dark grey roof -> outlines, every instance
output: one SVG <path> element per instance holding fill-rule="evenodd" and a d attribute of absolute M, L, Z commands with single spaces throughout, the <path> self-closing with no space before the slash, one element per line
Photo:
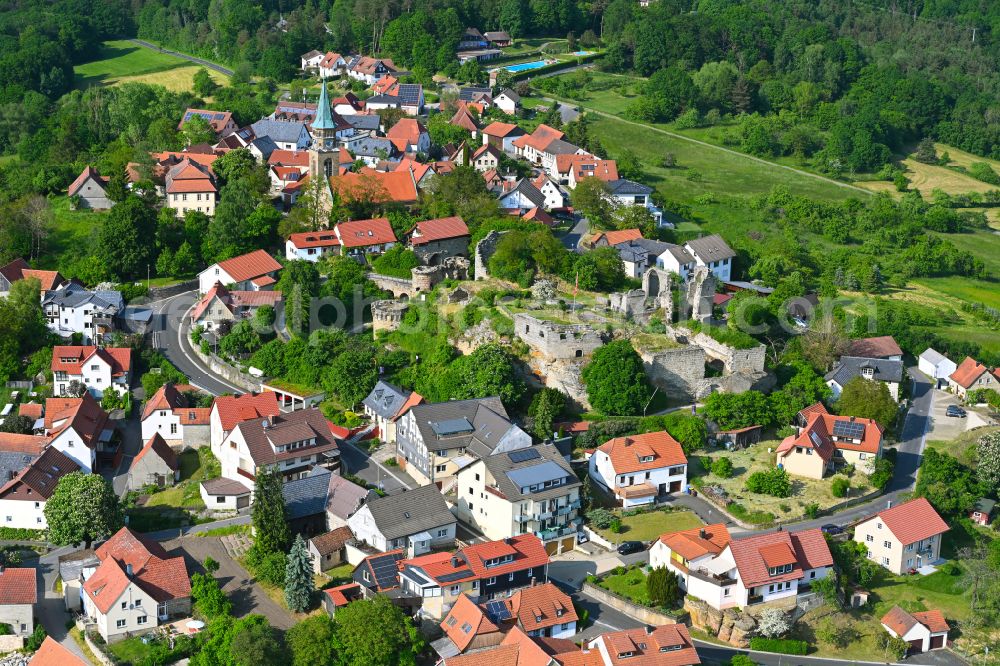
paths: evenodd
<path fill-rule="evenodd" d="M 731 249 L 722 237 L 717 234 L 713 234 L 701 238 L 693 239 L 687 242 L 685 246 L 690 252 L 706 263 L 723 260 L 729 258 L 735 257 L 736 253 Z"/>
<path fill-rule="evenodd" d="M 38 456 L 28 453 L 13 451 L 0 451 L 0 484 L 5 484 L 16 476 L 20 472 L 36 460 Z"/>
<path fill-rule="evenodd" d="M 669 250 L 672 244 L 652 239 L 639 238 L 632 241 L 632 243 L 642 247 L 654 256 L 658 256 Z"/>
<path fill-rule="evenodd" d="M 381 119 L 379 115 L 359 114 L 347 115 L 342 118 L 357 130 L 367 130 L 376 131 L 380 128 Z"/>
<path fill-rule="evenodd" d="M 366 105 L 379 104 L 383 104 L 392 107 L 400 107 L 402 103 L 401 99 L 397 96 L 385 94 L 379 94 L 369 97 L 366 101 Z"/>
<path fill-rule="evenodd" d="M 895 360 L 842 356 L 836 367 L 825 376 L 826 381 L 832 380 L 842 387 L 853 378 L 862 375 L 863 368 L 870 368 L 874 369 L 873 379 L 880 381 L 900 383 L 903 377 L 903 362 Z"/>
<path fill-rule="evenodd" d="M 443 496 L 435 485 L 429 485 L 395 494 L 370 500 L 367 505 L 380 532 L 387 539 L 396 539 L 456 523 L 456 519 L 451 513 Z"/>
<path fill-rule="evenodd" d="M 399 84 L 396 92 L 398 97 L 404 105 L 415 106 L 419 103 L 422 92 L 422 85 L 418 84 Z"/>
<path fill-rule="evenodd" d="M 682 265 L 693 263 L 695 260 L 683 246 L 672 244 L 667 244 L 665 251 L 670 253 L 679 264 Z"/>
<path fill-rule="evenodd" d="M 618 250 L 621 261 L 639 264 L 645 264 L 648 260 L 648 251 L 641 246 L 632 242 L 624 242 L 613 246 Z"/>
<path fill-rule="evenodd" d="M 363 404 L 371 409 L 382 418 L 393 418 L 411 393 L 384 381 L 379 381 L 367 397 L 363 400 Z"/>
<path fill-rule="evenodd" d="M 521 100 L 520 96 L 510 88 L 504 88 L 501 92 L 501 94 L 506 96 L 512 101 L 516 103 Z"/>
<path fill-rule="evenodd" d="M 79 580 L 84 568 L 97 567 L 100 563 L 100 559 L 97 557 L 94 549 L 84 549 L 58 557 L 59 574 L 63 581 L 75 581 Z"/>
<path fill-rule="evenodd" d="M 651 187 L 626 179 L 619 179 L 608 183 L 609 191 L 614 195 L 623 195 L 634 194 L 649 195 L 654 191 Z"/>
<path fill-rule="evenodd" d="M 472 101 L 477 95 L 482 94 L 492 96 L 492 90 L 488 87 L 473 87 L 464 87 L 459 89 L 459 99 L 463 101 Z"/>
<path fill-rule="evenodd" d="M 42 302 L 44 304 L 54 304 L 63 307 L 76 308 L 89 303 L 98 309 L 120 311 L 124 306 L 124 302 L 120 291 L 90 291 L 76 285 L 71 284 L 63 289 L 47 292 Z"/>
<path fill-rule="evenodd" d="M 327 512 L 343 520 L 348 518 L 371 496 L 375 496 L 375 493 L 346 479 L 339 475 L 333 474 L 330 478 L 327 493 L 327 503 L 326 508 Z"/>
<path fill-rule="evenodd" d="M 511 426 L 506 412 L 499 398 L 495 397 L 417 405 L 410 409 L 424 445 L 430 451 L 459 448 L 468 448 L 474 439 L 481 439 L 485 445 L 495 447 L 497 439 L 509 430 Z M 448 436 L 440 436 L 433 425 L 463 418 L 469 420 L 475 429 L 471 432 L 467 431 Z M 502 432 L 497 435 L 494 431 L 502 428 Z"/>
<path fill-rule="evenodd" d="M 557 155 L 562 154 L 576 154 L 580 149 L 578 146 L 560 139 L 556 139 L 549 143 L 544 150 L 545 153 Z"/>
<path fill-rule="evenodd" d="M 201 482 L 201 485 L 209 495 L 216 496 L 239 496 L 248 494 L 252 491 L 240 482 L 236 480 L 219 477 Z"/>
<path fill-rule="evenodd" d="M 991 515 L 996 505 L 996 501 L 988 498 L 980 498 L 976 503 L 974 509 L 988 516 Z"/>
<path fill-rule="evenodd" d="M 305 477 L 289 481 L 283 484 L 282 490 L 285 506 L 285 514 L 288 521 L 313 515 L 325 513 L 327 502 L 327 494 L 331 473 L 328 469 L 317 467 L 310 471 Z"/>
<path fill-rule="evenodd" d="M 305 124 L 301 122 L 287 121 L 278 121 L 265 118 L 250 125 L 257 137 L 267 136 L 276 142 L 294 143 L 298 142 L 302 134 Z"/>
<path fill-rule="evenodd" d="M 564 495 L 571 489 L 582 485 L 568 463 L 556 447 L 550 444 L 546 444 L 507 453 L 498 453 L 482 459 L 494 481 L 504 495 L 512 502 L 530 498 L 536 501 Z M 524 493 L 521 489 L 534 483 L 539 483 L 553 479 L 563 479 L 562 484 L 554 487 Z M 526 451 L 537 451 L 538 456 L 518 462 Z"/>
<path fill-rule="evenodd" d="M 351 141 L 348 146 L 349 150 L 356 156 L 377 157 L 380 150 L 384 151 L 387 156 L 392 156 L 396 151 L 394 144 L 387 138 L 369 136 L 356 141 Z"/>
<path fill-rule="evenodd" d="M 269 158 L 273 151 L 277 150 L 278 146 L 270 136 L 259 136 L 250 143 L 257 148 L 262 154 L 265 161 Z"/>

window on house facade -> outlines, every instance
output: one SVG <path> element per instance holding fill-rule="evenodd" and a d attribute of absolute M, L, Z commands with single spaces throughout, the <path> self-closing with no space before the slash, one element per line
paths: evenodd
<path fill-rule="evenodd" d="M 882 557 L 882 563 L 884 566 L 888 566 L 890 563 L 890 561 L 888 557 Z"/>
<path fill-rule="evenodd" d="M 116 621 L 116 628 L 124 628 L 126 625 L 126 620 L 124 619 L 120 619 Z"/>
<path fill-rule="evenodd" d="M 892 547 L 892 542 L 887 540 L 886 539 L 883 543 L 884 548 L 889 549 L 893 548 Z"/>

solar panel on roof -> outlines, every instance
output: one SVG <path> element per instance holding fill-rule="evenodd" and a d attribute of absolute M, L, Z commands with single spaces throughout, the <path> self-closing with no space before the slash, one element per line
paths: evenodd
<path fill-rule="evenodd" d="M 215 115 L 214 113 L 214 119 L 217 120 L 221 120 L 224 118 L 224 114 L 220 113 L 216 113 Z"/>
<path fill-rule="evenodd" d="M 853 439 L 861 439 L 865 429 L 864 424 L 847 420 L 838 420 L 834 422 L 833 435 Z"/>
<path fill-rule="evenodd" d="M 491 601 L 487 603 L 486 610 L 487 615 L 492 622 L 497 623 L 510 619 L 512 616 L 508 607 L 503 601 Z"/>
<path fill-rule="evenodd" d="M 377 583 L 379 587 L 384 588 L 394 587 L 396 584 L 397 570 L 395 557 L 387 556 L 370 560 L 370 565 Z"/>
<path fill-rule="evenodd" d="M 816 432 L 810 432 L 810 438 L 815 446 L 819 449 L 822 445 L 822 441 Z"/>
<path fill-rule="evenodd" d="M 508 456 L 513 463 L 518 463 L 540 458 L 540 455 L 537 450 L 530 448 L 526 449 L 522 449 L 509 452 Z"/>

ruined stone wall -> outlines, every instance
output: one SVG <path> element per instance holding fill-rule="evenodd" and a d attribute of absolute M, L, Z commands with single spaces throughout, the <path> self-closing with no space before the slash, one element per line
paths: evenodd
<path fill-rule="evenodd" d="M 488 268 L 488 262 L 495 252 L 498 243 L 504 232 L 494 231 L 489 232 L 476 246 L 475 251 L 474 264 L 475 280 L 484 280 L 489 277 Z"/>
<path fill-rule="evenodd" d="M 448 257 L 467 257 L 469 236 L 454 238 L 448 238 L 410 246 L 413 251 L 425 265 L 439 265 Z"/>
<path fill-rule="evenodd" d="M 766 347 L 761 345 L 748 349 L 737 349 L 718 341 L 706 334 L 700 332 L 688 337 L 690 342 L 704 348 L 708 357 L 723 362 L 726 374 L 737 373 L 746 373 L 755 374 L 764 372 L 766 352 Z"/>
<path fill-rule="evenodd" d="M 639 351 L 647 377 L 670 395 L 691 398 L 697 397 L 700 391 L 701 384 L 705 378 L 705 351 L 699 346 L 688 346 L 656 352 Z"/>
<path fill-rule="evenodd" d="M 402 319 L 408 307 L 408 303 L 389 300 L 381 300 L 372 302 L 371 306 L 373 329 L 375 331 L 385 330 L 389 331 L 396 330 L 401 324 Z"/>
<path fill-rule="evenodd" d="M 524 313 L 516 313 L 514 317 L 515 334 L 529 346 L 533 351 L 550 360 L 563 359 L 582 359 L 591 356 L 594 351 L 605 343 L 602 336 L 596 331 L 584 325 L 565 325 L 539 319 Z"/>

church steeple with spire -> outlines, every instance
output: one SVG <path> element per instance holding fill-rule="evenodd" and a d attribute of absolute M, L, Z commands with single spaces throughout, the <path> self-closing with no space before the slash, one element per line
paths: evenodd
<path fill-rule="evenodd" d="M 316 113 L 311 125 L 312 142 L 308 150 L 309 156 L 309 180 L 316 178 L 322 179 L 324 186 L 318 190 L 322 199 L 321 205 L 328 211 L 332 208 L 332 193 L 329 182 L 331 176 L 337 175 L 337 169 L 339 165 L 338 154 L 337 124 L 334 120 L 327 88 L 325 77 L 321 82 L 321 90 Z"/>

